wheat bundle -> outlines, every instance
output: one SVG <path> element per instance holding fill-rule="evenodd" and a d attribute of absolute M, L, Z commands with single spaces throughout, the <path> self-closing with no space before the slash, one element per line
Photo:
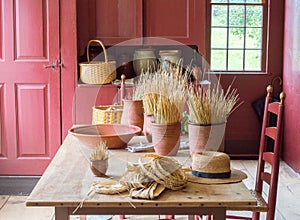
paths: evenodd
<path fill-rule="evenodd" d="M 232 89 L 232 84 L 228 87 L 226 92 L 220 88 L 220 77 L 218 83 L 213 85 L 209 84 L 207 89 L 206 87 L 201 85 L 196 88 L 191 86 L 188 91 L 189 97 L 187 102 L 189 109 L 190 117 L 190 121 L 193 123 L 205 125 L 222 123 L 226 122 L 229 116 L 241 103 L 236 105 L 239 100 L 239 94 L 237 93 L 237 89 Z"/>
<path fill-rule="evenodd" d="M 181 119 L 181 113 L 178 106 L 176 106 L 176 103 L 171 101 L 171 100 L 164 96 L 160 95 L 158 98 L 157 102 L 154 105 L 154 121 L 159 124 L 172 124 L 180 121 Z"/>
<path fill-rule="evenodd" d="M 103 160 L 107 160 L 109 155 L 109 150 L 108 152 L 107 146 L 105 142 L 100 142 L 96 149 L 91 153 L 90 157 L 90 161 Z"/>
<path fill-rule="evenodd" d="M 137 85 L 135 89 L 133 97 L 143 99 L 144 110 L 146 114 L 154 115 L 155 120 L 157 120 L 156 123 L 168 123 L 179 122 L 183 111 L 185 102 L 185 98 L 187 91 L 188 80 L 190 73 L 189 71 L 182 72 L 182 67 L 178 66 L 177 68 L 162 68 L 161 65 L 155 73 L 146 72 L 141 74 Z"/>

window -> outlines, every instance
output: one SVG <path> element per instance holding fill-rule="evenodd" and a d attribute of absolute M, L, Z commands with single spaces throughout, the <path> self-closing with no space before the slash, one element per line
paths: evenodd
<path fill-rule="evenodd" d="M 266 45 L 268 9 L 267 6 L 267 0 L 208 0 L 209 4 L 210 42 L 210 67 L 212 71 L 233 72 L 266 72 Z"/>

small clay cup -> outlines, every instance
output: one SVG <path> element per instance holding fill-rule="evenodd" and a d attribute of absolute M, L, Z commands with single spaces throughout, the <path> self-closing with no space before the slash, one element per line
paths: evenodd
<path fill-rule="evenodd" d="M 98 160 L 90 161 L 90 168 L 94 175 L 100 177 L 107 176 L 105 175 L 108 167 L 108 159 L 105 160 Z"/>

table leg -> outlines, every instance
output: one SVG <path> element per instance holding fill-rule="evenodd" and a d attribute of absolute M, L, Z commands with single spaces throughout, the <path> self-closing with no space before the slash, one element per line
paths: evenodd
<path fill-rule="evenodd" d="M 69 220 L 68 208 L 62 207 L 55 207 L 55 220 Z"/>
<path fill-rule="evenodd" d="M 226 218 L 226 209 L 224 208 L 222 209 L 218 208 L 216 212 L 215 210 L 213 217 L 213 220 L 225 220 Z"/>
<path fill-rule="evenodd" d="M 196 218 L 196 216 L 194 215 L 188 215 L 188 220 L 195 220 Z"/>

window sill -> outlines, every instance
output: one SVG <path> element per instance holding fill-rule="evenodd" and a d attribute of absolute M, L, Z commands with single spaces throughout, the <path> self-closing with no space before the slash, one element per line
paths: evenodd
<path fill-rule="evenodd" d="M 210 71 L 212 72 L 208 72 L 208 74 L 219 74 L 234 75 L 267 75 L 271 74 L 266 72 L 252 71 Z"/>

